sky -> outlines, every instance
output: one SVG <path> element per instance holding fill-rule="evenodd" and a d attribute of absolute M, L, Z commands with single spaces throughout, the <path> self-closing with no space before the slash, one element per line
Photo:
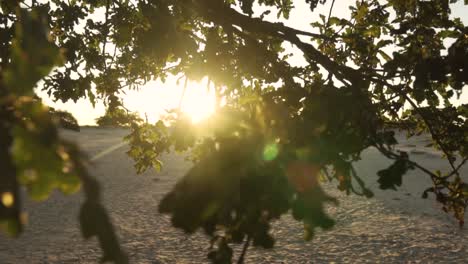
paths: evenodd
<path fill-rule="evenodd" d="M 194 113 L 192 118 L 195 123 L 207 116 L 214 111 L 215 98 L 213 94 L 207 91 L 206 86 L 206 80 L 202 80 L 201 83 L 193 82 L 189 82 L 187 90 L 180 103 L 184 82 L 177 83 L 177 78 L 173 77 L 168 77 L 165 83 L 158 81 L 153 81 L 148 83 L 138 91 L 134 90 L 125 90 L 125 94 L 121 94 L 125 107 L 131 111 L 139 112 L 142 117 L 147 116 L 150 122 L 156 121 L 165 111 L 176 107 L 180 104 L 183 111 Z M 45 104 L 60 110 L 66 110 L 74 115 L 80 125 L 95 125 L 95 119 L 104 114 L 105 108 L 102 102 L 98 102 L 94 108 L 87 98 L 82 98 L 76 102 L 70 101 L 64 103 L 59 101 L 55 102 L 45 93 L 37 89 L 38 94 L 43 100 Z M 294 2 L 295 8 L 291 12 L 289 20 L 281 20 L 285 25 L 299 29 L 312 31 L 310 23 L 319 19 L 319 14 L 328 15 L 331 0 L 324 5 L 319 5 L 312 15 L 306 1 L 294 1 Z M 355 0 L 340 0 L 335 2 L 332 16 L 347 18 L 350 16 L 349 5 L 354 5 Z M 468 26 L 468 5 L 464 5 L 462 0 L 452 6 L 452 16 L 461 18 L 464 24 Z M 293 54 L 292 63 L 297 64 L 304 64 L 304 60 L 300 54 L 295 49 L 291 47 Z M 464 92 L 460 100 L 454 101 L 455 105 L 464 103 L 468 103 L 468 88 L 464 87 Z M 265 18 L 271 21 L 278 21 L 275 14 L 271 14 Z M 256 13 L 263 10 L 257 7 Z"/>

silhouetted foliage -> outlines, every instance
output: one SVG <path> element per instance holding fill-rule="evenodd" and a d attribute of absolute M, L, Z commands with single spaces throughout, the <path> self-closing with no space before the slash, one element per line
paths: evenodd
<path fill-rule="evenodd" d="M 76 131 L 80 131 L 80 127 L 77 121 L 72 114 L 66 111 L 60 110 L 55 110 L 54 108 L 50 107 L 49 106 L 49 111 L 52 116 L 53 120 L 54 118 L 58 124 L 59 127 Z"/>
<path fill-rule="evenodd" d="M 52 113 L 38 100 L 33 89 L 38 81 L 48 74 L 53 67 L 63 65 L 64 60 L 59 47 L 52 42 L 49 33 L 50 12 L 42 3 L 30 8 L 20 7 L 22 1 L 1 1 L 0 28 L 1 35 L 0 110 L 0 227 L 15 237 L 22 231 L 25 218 L 22 212 L 19 188 L 23 184 L 33 200 L 45 200 L 54 189 L 58 189 L 66 194 L 75 193 L 82 185 L 85 195 L 85 201 L 81 209 L 81 215 L 89 221 L 81 221 L 84 238 L 95 236 L 100 240 L 104 255 L 103 260 L 109 260 L 118 263 L 128 263 L 126 256 L 121 250 L 106 212 L 100 202 L 98 183 L 86 172 L 86 160 L 72 144 L 59 138 L 57 128 L 58 122 L 54 119 L 58 113 Z M 94 230 L 97 224 L 100 229 L 93 233 L 85 230 Z M 66 120 L 70 121 L 69 117 L 65 113 Z"/>
<path fill-rule="evenodd" d="M 318 4 L 330 4 L 330 13 L 310 21 L 315 33 L 291 28 L 280 22 L 274 23 L 265 18 L 272 12 L 287 20 L 295 6 L 293 1 L 245 0 L 79 1 L 27 1 L 5 0 L 0 3 L 0 44 L 1 48 L 0 111 L 0 193 L 8 203 L 0 203 L 0 218 L 13 234 L 21 229 L 18 187 L 25 184 L 33 198 L 44 199 L 55 186 L 68 193 L 77 190 L 81 179 L 87 199 L 82 208 L 81 223 L 84 237 L 99 236 L 105 259 L 123 263 L 127 260 L 117 244 L 110 223 L 98 199 L 96 184 L 81 168 L 82 158 L 57 136 L 55 125 L 40 103 L 32 102 L 33 88 L 39 80 L 44 79 L 43 90 L 57 100 L 67 101 L 87 97 L 93 103 L 100 97 L 111 110 L 120 107 L 119 93 L 125 88 L 135 89 L 151 80 L 176 75 L 192 80 L 207 78 L 223 101 L 215 116 L 196 126 L 179 111 L 173 111 L 165 122 L 132 124 L 129 155 L 134 158 L 137 171 L 142 172 L 151 167 L 160 168 L 159 154 L 169 150 L 190 151 L 193 168 L 164 198 L 158 210 L 170 215 L 173 225 L 190 233 L 202 228 L 210 237 L 211 246 L 208 258 L 215 263 L 230 263 L 233 258 L 232 243 L 272 248 L 275 240 L 270 232 L 270 222 L 289 212 L 299 221 L 304 222 L 305 238 L 311 239 L 316 227 L 331 228 L 334 222 L 323 210 L 324 203 L 336 201 L 322 190 L 320 179 L 336 182 L 340 191 L 371 197 L 372 193 L 354 171 L 353 162 L 359 160 L 362 150 L 373 147 L 396 163 L 378 173 L 380 188 L 393 189 L 401 185 L 403 175 L 412 168 L 424 171 L 434 183 L 423 193 L 433 192 L 445 211 L 452 213 L 462 226 L 468 197 L 459 169 L 468 159 L 468 126 L 466 105 L 454 108 L 449 100 L 460 96 L 468 81 L 468 28 L 458 19 L 450 18 L 450 4 L 457 0 L 427 1 L 390 0 L 386 2 L 374 0 L 358 1 L 350 8 L 350 19 L 333 17 L 334 0 L 306 0 L 314 13 Z M 411 123 L 410 131 L 429 132 L 436 147 L 444 153 L 452 170 L 435 173 L 413 161 L 407 153 L 395 151 L 395 134 L 385 126 L 390 122 L 402 125 L 406 120 Z M 287 47 L 293 45 L 306 63 L 292 66 Z M 254 11 L 259 4 L 267 10 L 261 14 Z M 414 109 L 401 114 L 408 104 Z M 245 250 L 238 261 L 243 262 Z M 43 164 L 45 154 L 49 163 Z M 99 12 L 105 17 L 93 15 Z"/>
<path fill-rule="evenodd" d="M 114 109 L 107 109 L 104 115 L 96 119 L 96 122 L 98 126 L 107 127 L 128 127 L 133 123 L 143 122 L 142 121 L 142 119 L 135 113 L 131 113 L 121 108 L 116 108 Z"/>

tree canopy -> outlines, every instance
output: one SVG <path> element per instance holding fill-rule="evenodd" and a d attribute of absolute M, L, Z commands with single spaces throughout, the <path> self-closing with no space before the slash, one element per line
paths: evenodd
<path fill-rule="evenodd" d="M 107 127 L 127 127 L 134 123 L 141 121 L 141 119 L 138 115 L 137 113 L 133 113 L 129 112 L 125 109 L 118 107 L 111 109 L 107 109 L 104 115 L 96 119 L 96 122 L 98 126 Z"/>
<path fill-rule="evenodd" d="M 80 131 L 80 128 L 77 121 L 72 114 L 66 111 L 60 110 L 55 110 L 54 108 L 50 107 L 49 109 L 51 114 L 52 114 L 53 119 L 54 117 L 57 123 L 58 121 L 58 126 L 67 129 L 76 131 Z"/>
<path fill-rule="evenodd" d="M 371 197 L 373 192 L 367 188 L 352 166 L 363 150 L 373 146 L 395 163 L 379 171 L 376 178 L 382 189 L 394 189 L 401 185 L 403 175 L 414 168 L 424 171 L 434 184 L 425 188 L 424 197 L 431 193 L 462 225 L 468 200 L 468 192 L 459 170 L 468 158 L 468 109 L 467 104 L 455 107 L 450 100 L 460 96 L 468 81 L 468 26 L 450 16 L 451 6 L 457 0 L 421 1 L 417 0 L 357 1 L 349 7 L 350 17 L 334 17 L 333 11 L 342 1 L 306 0 L 313 14 L 318 5 L 329 5 L 329 12 L 310 19 L 311 31 L 297 29 L 266 19 L 274 14 L 287 21 L 296 2 L 265 0 L 109 0 L 35 1 L 5 0 L 0 2 L 0 169 L 0 218 L 2 226 L 14 234 L 20 232 L 22 224 L 19 186 L 23 184 L 34 199 L 45 199 L 53 188 L 68 193 L 76 192 L 81 186 L 86 196 L 80 215 L 82 232 L 85 238 L 98 236 L 103 250 L 103 259 L 123 263 L 127 261 L 117 241 L 104 208 L 101 204 L 97 182 L 86 173 L 86 163 L 75 146 L 58 137 L 56 125 L 45 107 L 34 99 L 34 88 L 41 79 L 41 88 L 57 100 L 68 101 L 86 97 L 93 103 L 102 98 L 110 110 L 121 107 L 123 89 L 137 89 L 150 80 L 164 80 L 172 74 L 192 81 L 208 77 L 207 89 L 214 89 L 219 99 L 216 114 L 197 126 L 175 108 L 165 120 L 154 123 L 133 122 L 131 132 L 126 138 L 130 143 L 129 155 L 133 158 L 138 172 L 162 165 L 158 158 L 165 150 L 190 151 L 194 166 L 160 203 L 160 212 L 171 215 L 173 225 L 189 233 L 202 229 L 211 237 L 212 250 L 207 255 L 214 263 L 230 263 L 233 259 L 232 243 L 272 248 L 275 240 L 269 231 L 271 221 L 289 212 L 304 225 L 306 239 L 312 239 L 316 227 L 331 228 L 335 222 L 324 212 L 324 203 L 336 201 L 321 188 L 321 179 L 337 183 L 337 187 L 344 192 Z M 403 123 L 405 119 L 415 123 L 408 130 L 409 134 L 429 132 L 436 148 L 443 152 L 452 170 L 441 172 L 428 169 L 413 161 L 407 153 L 395 150 L 395 133 L 384 125 L 389 121 Z M 291 50 L 293 46 L 306 63 L 300 65 L 293 64 Z"/>

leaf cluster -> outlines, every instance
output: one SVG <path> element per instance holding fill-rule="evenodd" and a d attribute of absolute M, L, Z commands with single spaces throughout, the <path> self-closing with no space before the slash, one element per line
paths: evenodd
<path fill-rule="evenodd" d="M 53 43 L 49 37 L 47 20 L 49 16 L 43 5 L 27 9 L 21 7 L 19 1 L 1 1 L 2 32 L 10 32 L 2 41 L 2 47 L 9 47 L 2 50 L 0 78 L 0 167 L 2 171 L 0 175 L 0 228 L 13 236 L 17 236 L 21 233 L 27 215 L 23 211 L 20 193 L 20 186 L 24 186 L 31 199 L 40 201 L 47 198 L 55 188 L 66 194 L 76 193 L 82 187 L 85 194 L 85 201 L 80 210 L 80 224 L 85 238 L 97 236 L 104 253 L 102 261 L 113 261 L 117 263 L 127 263 L 127 258 L 120 248 L 108 216 L 100 200 L 100 192 L 97 182 L 87 172 L 86 157 L 72 144 L 60 138 L 56 127 L 60 124 L 75 129 L 79 129 L 75 119 L 67 112 L 56 111 L 43 105 L 34 93 L 35 84 L 50 72 L 53 68 L 62 64 L 64 59 L 58 46 Z"/>

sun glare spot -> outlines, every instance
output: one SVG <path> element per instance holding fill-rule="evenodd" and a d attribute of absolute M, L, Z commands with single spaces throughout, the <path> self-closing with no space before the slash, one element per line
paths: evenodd
<path fill-rule="evenodd" d="M 185 113 L 191 117 L 193 123 L 197 123 L 207 118 L 212 115 L 215 111 L 215 105 L 216 101 L 215 94 L 213 89 L 207 90 L 206 79 L 201 82 L 188 82 L 187 88 L 183 97 L 181 101 L 181 110 Z"/>
<path fill-rule="evenodd" d="M 8 208 L 13 206 L 14 202 L 14 197 L 12 193 L 10 192 L 4 192 L 2 195 L 1 200 L 4 206 Z"/>

